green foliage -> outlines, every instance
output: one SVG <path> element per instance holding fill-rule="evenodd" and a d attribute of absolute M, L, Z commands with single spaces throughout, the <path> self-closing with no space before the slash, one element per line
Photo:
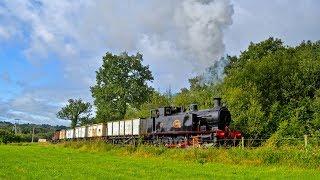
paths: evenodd
<path fill-rule="evenodd" d="M 15 136 L 15 135 L 12 131 L 8 131 L 6 130 L 0 129 L 0 144 L 3 143 L 5 144 L 13 142 L 19 142 L 19 137 Z"/>
<path fill-rule="evenodd" d="M 15 136 L 14 141 L 6 141 L 9 142 L 31 142 L 33 129 L 34 127 L 34 142 L 38 141 L 39 138 L 44 139 L 51 139 L 53 135 L 53 134 L 56 130 L 65 129 L 67 128 L 64 126 L 53 126 L 45 124 L 40 125 L 32 124 L 18 124 L 16 125 L 17 129 L 17 135 L 13 135 Z M 14 124 L 13 124 L 9 122 L 0 122 L 0 131 L 8 133 L 12 135 Z"/>
<path fill-rule="evenodd" d="M 139 109 L 142 104 L 147 101 L 149 97 L 153 90 L 150 86 L 148 86 L 147 82 L 153 80 L 153 78 L 148 66 L 142 65 L 142 55 L 138 53 L 135 55 L 130 56 L 126 53 L 122 53 L 121 55 L 114 55 L 110 53 L 106 53 L 106 54 L 103 58 L 103 64 L 96 73 L 96 85 L 91 88 L 92 96 L 95 98 L 94 103 L 97 108 L 97 118 L 99 122 L 105 122 L 107 121 L 123 119 L 127 111 L 129 106 L 133 108 Z"/>
<path fill-rule="evenodd" d="M 14 132 L 2 129 L 0 129 L 0 144 L 3 143 L 5 144 L 10 143 L 28 142 L 31 142 L 32 140 L 32 134 L 15 134 Z M 35 143 L 38 139 L 38 136 L 35 136 L 34 139 Z"/>
<path fill-rule="evenodd" d="M 255 86 L 249 84 L 245 90 L 238 87 L 228 88 L 227 90 L 223 90 L 224 94 L 224 100 L 228 102 L 228 107 L 231 111 L 233 118 L 233 122 L 232 127 L 243 132 L 244 132 L 245 137 L 249 138 L 262 138 L 264 134 L 264 129 L 267 125 L 264 116 L 261 104 L 257 100 L 260 95 Z"/>
<path fill-rule="evenodd" d="M 304 134 L 319 134 L 319 123 L 317 110 L 319 109 L 318 100 L 316 93 L 320 87 L 320 42 L 303 42 L 299 45 L 295 47 L 284 46 L 281 40 L 270 38 L 257 44 L 251 43 L 247 50 L 241 53 L 240 57 L 229 57 L 230 64 L 226 67 L 226 76 L 222 85 L 222 94 L 227 103 L 233 117 L 235 127 L 240 128 L 247 137 L 262 138 L 267 138 L 279 130 L 278 135 L 282 137 L 300 137 Z"/>
<path fill-rule="evenodd" d="M 57 114 L 57 117 L 62 119 L 71 120 L 71 127 L 73 128 L 78 124 L 85 123 L 83 122 L 87 123 L 91 120 L 87 121 L 90 117 L 91 107 L 90 103 L 83 102 L 81 99 L 69 99 L 68 101 L 68 105 L 67 105 L 60 110 Z"/>

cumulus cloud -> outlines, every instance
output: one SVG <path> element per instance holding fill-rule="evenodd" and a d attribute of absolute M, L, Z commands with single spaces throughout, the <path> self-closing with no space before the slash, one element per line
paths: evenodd
<path fill-rule="evenodd" d="M 144 54 L 150 54 L 145 56 L 146 62 L 152 66 L 153 54 L 140 49 L 148 49 L 141 46 L 146 36 L 151 40 L 156 39 L 152 44 L 167 42 L 170 47 L 174 47 L 173 51 L 179 53 L 183 57 L 172 59 L 181 63 L 186 62 L 192 66 L 186 66 L 189 71 L 202 70 L 206 67 L 210 66 L 213 62 L 219 59 L 224 52 L 223 35 L 223 29 L 232 23 L 231 17 L 233 13 L 233 8 L 229 1 L 220 0 L 200 1 L 195 0 L 179 1 L 162 1 L 135 3 L 128 1 L 117 2 L 113 1 L 62 1 L 58 2 L 54 1 L 26 1 L 19 2 L 13 1 L 6 1 L 5 6 L 8 14 L 6 19 L 16 19 L 20 24 L 16 25 L 16 29 L 26 30 L 22 27 L 26 27 L 29 33 L 28 38 L 30 42 L 26 49 L 24 50 L 30 61 L 43 61 L 38 57 L 48 58 L 48 54 L 56 54 L 64 64 L 64 69 L 67 77 L 73 77 L 76 73 L 78 79 L 81 78 L 85 82 L 90 82 L 87 77 L 94 78 L 93 72 L 99 65 L 100 58 L 106 50 L 116 52 L 127 51 L 131 52 L 140 51 Z M 179 84 L 177 88 L 183 86 L 183 84 Z M 156 68 L 169 68 L 159 66 Z M 177 81 L 185 81 L 182 78 Z M 163 44 L 155 46 L 163 46 Z M 166 58 L 170 59 L 170 55 Z"/>
<path fill-rule="evenodd" d="M 54 113 L 58 108 L 51 104 L 60 104 L 68 98 L 79 97 L 91 101 L 90 97 L 89 86 L 95 82 L 95 71 L 101 64 L 101 58 L 107 50 L 117 54 L 125 50 L 131 53 L 141 52 L 144 56 L 144 63 L 149 65 L 155 76 L 153 86 L 157 89 L 163 90 L 170 86 L 176 91 L 187 85 L 187 79 L 196 73 L 211 65 L 223 55 L 225 48 L 223 41 L 223 29 L 232 24 L 233 7 L 228 0 L 212 0 L 200 1 L 196 0 L 174 1 L 170 0 L 158 1 L 143 1 L 139 2 L 127 1 L 49 1 L 41 0 L 35 1 L 31 0 L 17 1 L 5 0 L 0 5 L 0 41 L 7 42 L 15 38 L 20 38 L 25 43 L 22 50 L 30 63 L 38 66 L 54 59 L 60 63 L 62 68 L 63 78 L 57 85 L 64 88 L 43 86 L 39 88 L 32 87 L 24 88 L 20 96 L 10 101 L 10 116 L 25 116 L 36 121 L 42 117 L 54 118 Z"/>
<path fill-rule="evenodd" d="M 61 124 L 65 125 L 69 125 L 69 122 L 64 120 L 60 120 L 56 118 L 56 114 L 61 106 L 62 106 L 63 102 L 58 102 L 53 98 L 48 99 L 48 97 L 41 99 L 35 97 L 42 97 L 37 94 L 25 93 L 21 96 L 18 96 L 13 99 L 11 99 L 4 101 L 0 101 L 0 117 L 3 119 L 8 120 L 12 122 L 16 119 L 22 120 L 20 121 L 24 123 L 48 124 L 57 125 Z"/>

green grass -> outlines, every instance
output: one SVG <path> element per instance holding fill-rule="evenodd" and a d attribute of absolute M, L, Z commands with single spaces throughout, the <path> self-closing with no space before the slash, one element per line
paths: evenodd
<path fill-rule="evenodd" d="M 154 179 L 219 179 L 223 178 L 232 179 L 236 178 L 241 179 L 304 179 L 315 179 L 320 178 L 320 171 L 316 168 L 290 167 L 278 164 L 260 165 L 256 165 L 252 163 L 245 164 L 241 161 L 240 165 L 225 162 L 221 163 L 214 160 L 207 161 L 206 155 L 199 156 L 197 160 L 191 155 L 188 161 L 187 156 L 190 150 L 166 150 L 151 148 L 148 150 L 138 148 L 133 150 L 127 147 L 121 147 L 103 146 L 104 149 L 95 149 L 94 145 L 82 144 L 77 144 L 72 146 L 69 144 L 56 145 L 14 144 L 12 145 L 0 145 L 0 179 L 59 179 L 63 178 L 82 179 L 139 179 L 143 178 Z M 183 158 L 176 153 L 184 153 Z"/>

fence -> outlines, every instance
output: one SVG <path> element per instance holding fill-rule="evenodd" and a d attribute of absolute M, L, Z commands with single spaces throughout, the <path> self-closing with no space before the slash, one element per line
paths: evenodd
<path fill-rule="evenodd" d="M 272 138 L 268 139 L 256 138 L 250 138 L 246 139 L 243 137 L 240 139 L 235 140 L 233 139 L 217 140 L 217 144 L 221 146 L 231 146 L 229 145 L 237 146 L 243 148 L 254 148 L 259 147 L 265 145 L 270 146 L 274 146 L 278 147 L 283 146 L 296 146 L 300 148 L 304 148 L 306 149 L 310 147 L 320 147 L 320 138 L 318 137 L 313 137 L 305 135 L 302 137 L 280 138 L 276 138 L 272 139 Z"/>
<path fill-rule="evenodd" d="M 111 143 L 120 144 L 147 144 L 159 146 L 171 144 L 175 146 L 190 146 L 201 147 L 199 146 L 208 147 L 224 147 L 228 148 L 228 147 L 251 148 L 255 148 L 263 146 L 273 146 L 277 147 L 286 146 L 295 146 L 300 149 L 306 149 L 312 147 L 320 147 L 320 137 L 312 137 L 305 135 L 303 137 L 281 138 L 274 139 L 270 138 L 271 139 L 253 138 L 247 138 L 242 137 L 241 139 L 230 139 L 208 140 L 204 140 L 197 142 L 191 140 L 187 141 L 183 139 L 177 140 L 168 140 L 167 141 L 153 140 L 131 139 L 136 142 L 123 141 L 113 142 Z"/>
<path fill-rule="evenodd" d="M 70 139 L 66 141 L 74 141 L 101 140 L 105 141 L 110 144 L 127 145 L 132 145 L 136 146 L 142 144 L 155 146 L 186 147 L 223 147 L 227 148 L 231 147 L 248 148 L 255 148 L 263 146 L 283 147 L 284 146 L 294 146 L 298 149 L 309 149 L 315 147 L 320 147 L 320 137 L 314 137 L 305 135 L 301 137 L 279 138 L 272 138 L 268 139 L 258 138 L 251 138 L 231 139 L 221 139 L 215 140 L 197 139 L 197 142 L 193 139 L 189 140 L 183 139 L 185 138 L 175 139 L 169 138 L 165 140 L 163 139 L 156 139 L 148 140 L 132 136 L 132 138 L 114 138 L 112 139 L 105 137 L 90 139 Z"/>

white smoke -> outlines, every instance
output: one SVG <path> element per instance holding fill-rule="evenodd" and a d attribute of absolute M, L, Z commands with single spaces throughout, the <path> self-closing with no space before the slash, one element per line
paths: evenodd
<path fill-rule="evenodd" d="M 229 0 L 209 0 L 205 1 L 193 0 L 187 0 L 183 1 L 175 1 L 174 5 L 169 7 L 163 12 L 156 15 L 152 13 L 153 21 L 148 21 L 153 23 L 151 27 L 156 26 L 157 32 L 152 28 L 147 29 L 152 31 L 146 31 L 137 48 L 142 51 L 156 76 L 156 82 L 167 87 L 171 86 L 175 90 L 182 87 L 188 86 L 188 79 L 196 75 L 203 74 L 207 74 L 206 69 L 216 64 L 225 53 L 224 36 L 224 29 L 232 24 L 233 7 Z"/>
<path fill-rule="evenodd" d="M 193 0 L 191 1 L 183 1 L 177 9 L 175 15 L 175 20 L 177 24 L 180 29 L 180 40 L 179 42 L 180 46 L 185 48 L 188 50 L 188 54 L 190 54 L 195 66 L 201 70 L 203 70 L 208 67 L 214 63 L 214 61 L 218 61 L 224 53 L 225 49 L 225 46 L 223 42 L 223 29 L 228 26 L 232 24 L 233 7 L 229 1 L 224 0 L 220 0 L 200 1 Z"/>

